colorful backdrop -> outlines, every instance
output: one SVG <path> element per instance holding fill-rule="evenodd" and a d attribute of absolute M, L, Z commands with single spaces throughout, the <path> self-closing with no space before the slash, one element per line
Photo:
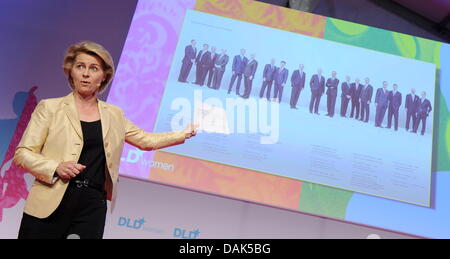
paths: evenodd
<path fill-rule="evenodd" d="M 152 129 L 176 45 L 176 37 L 182 22 L 185 8 L 192 8 L 199 11 L 338 42 L 352 45 L 436 64 L 437 68 L 435 123 L 434 128 L 432 208 L 426 208 L 310 183 L 195 159 L 172 154 L 162 151 L 143 153 L 132 147 L 127 147 L 123 154 L 121 169 L 122 174 L 146 178 L 152 181 L 259 203 L 348 221 L 428 237 L 450 237 L 450 224 L 443 219 L 450 214 L 448 192 L 443 186 L 450 184 L 448 175 L 450 142 L 449 115 L 446 101 L 450 96 L 449 92 L 439 86 L 449 82 L 449 66 L 443 66 L 444 58 L 450 56 L 449 45 L 430 40 L 294 10 L 283 8 L 249 0 L 241 1 L 198 0 L 197 2 L 185 1 L 176 8 L 172 7 L 170 11 L 177 15 L 170 19 L 172 27 L 161 30 L 169 22 L 157 15 L 152 16 L 149 12 L 141 15 L 137 13 L 130 30 L 118 69 L 118 75 L 107 101 L 123 106 L 130 119 L 146 124 L 141 126 L 148 130 Z M 148 102 L 144 104 L 133 102 L 134 98 L 128 98 L 123 93 L 131 87 L 137 93 L 148 96 Z M 172 165 L 175 170 L 168 174 L 164 167 L 156 166 L 160 161 Z M 140 72 L 133 75 L 126 72 L 129 68 Z M 148 29 L 148 34 L 137 33 Z M 151 62 L 152 66 L 146 66 L 147 62 Z M 147 69 L 144 73 L 138 68 Z M 162 53 L 169 53 L 165 57 Z"/>
<path fill-rule="evenodd" d="M 1 66 L 0 74 L 3 79 L 0 120 L 2 131 L 0 142 L 2 164 L 0 172 L 0 236 L 8 238 L 16 237 L 25 197 L 33 179 L 30 174 L 16 169 L 10 162 L 11 152 L 15 147 L 31 111 L 38 100 L 66 95 L 69 90 L 61 70 L 62 57 L 66 47 L 79 40 L 88 39 L 99 42 L 110 50 L 117 64 L 117 74 L 106 100 L 123 108 L 127 117 L 148 131 L 152 130 L 186 8 L 192 9 L 294 32 L 376 50 L 437 64 L 436 98 L 433 155 L 433 201 L 430 209 L 308 183 L 188 158 L 163 152 L 142 152 L 128 146 L 124 149 L 120 171 L 122 176 L 117 212 L 108 218 L 106 237 L 138 237 L 136 230 L 123 224 L 124 220 L 146 220 L 143 237 L 163 237 L 186 238 L 178 233 L 193 233 L 192 237 L 266 238 L 275 237 L 326 237 L 325 233 L 332 233 L 331 237 L 366 237 L 367 233 L 376 232 L 372 227 L 416 235 L 437 238 L 450 238 L 450 190 L 450 114 L 450 78 L 450 45 L 416 37 L 250 1 L 192 0 L 169 1 L 141 0 L 113 4 L 109 1 L 98 1 L 87 10 L 81 10 L 82 4 L 44 1 L 37 7 L 33 1 L 23 1 L 14 5 L 14 9 L 0 8 L 1 30 L 7 36 L 0 42 Z M 163 173 L 152 161 L 161 159 L 177 164 L 177 178 Z M 136 97 L 143 97 L 147 102 L 136 102 Z M 108 12 L 104 12 L 104 3 L 109 5 Z M 124 176 L 150 180 L 146 182 Z M 220 218 L 214 211 L 224 214 Z M 220 224 L 227 227 L 216 228 Z"/>

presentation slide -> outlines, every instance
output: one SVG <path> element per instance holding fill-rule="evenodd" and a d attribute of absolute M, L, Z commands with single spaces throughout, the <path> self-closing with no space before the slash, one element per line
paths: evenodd
<path fill-rule="evenodd" d="M 153 0 L 138 2 L 135 13 L 107 101 L 121 107 L 128 119 L 148 132 L 162 132 L 182 129 L 188 122 L 196 122 L 200 127 L 198 135 L 181 145 L 150 152 L 142 151 L 130 145 L 125 145 L 119 170 L 121 174 L 188 189 L 351 222 L 424 237 L 450 238 L 449 215 L 450 153 L 450 88 L 442 87 L 450 83 L 450 45 L 413 36 L 248 0 L 239 1 L 189 0 L 178 2 Z"/>
<path fill-rule="evenodd" d="M 402 103 L 411 89 L 424 94 L 430 105 L 426 120 L 429 125 L 433 125 L 433 116 L 429 115 L 434 103 L 434 90 L 436 69 L 434 64 L 275 29 L 195 11 L 187 11 L 165 89 L 154 131 L 159 132 L 183 129 L 188 122 L 193 121 L 200 125 L 200 131 L 205 133 L 183 145 L 166 148 L 168 152 L 311 182 L 421 205 L 428 206 L 430 201 L 432 144 L 432 130 L 430 126 L 423 136 L 406 130 L 403 122 L 398 125 L 398 113 L 406 114 L 407 110 Z M 281 88 L 278 98 L 267 98 L 268 86 L 264 95 L 260 95 L 265 76 L 264 67 L 272 65 L 275 71 L 272 89 Z M 362 92 L 356 98 L 359 109 L 353 108 L 351 99 L 346 107 L 341 102 L 342 89 L 346 83 L 350 89 L 360 80 L 356 90 L 369 92 L 362 102 Z M 294 92 L 293 77 L 301 72 L 305 82 L 299 94 L 296 109 L 291 106 Z M 187 56 L 192 48 L 198 52 L 188 77 L 183 76 Z M 318 112 L 309 108 L 313 98 L 316 77 L 323 85 L 318 84 Z M 329 99 L 333 99 L 334 116 L 327 116 Z M 394 83 L 397 87 L 398 103 L 393 104 Z M 341 107 L 348 109 L 345 117 L 340 114 Z M 223 78 L 213 86 L 219 72 Z M 229 63 L 217 65 L 226 57 Z M 364 115 L 361 109 L 366 103 L 367 111 Z M 239 72 L 237 62 L 244 62 Z M 392 115 L 395 109 L 397 121 Z M 376 128 L 378 115 L 380 126 Z M 207 55 L 209 60 L 202 62 Z"/>

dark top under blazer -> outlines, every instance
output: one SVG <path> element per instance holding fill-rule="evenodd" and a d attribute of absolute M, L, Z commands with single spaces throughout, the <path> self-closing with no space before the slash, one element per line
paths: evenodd
<path fill-rule="evenodd" d="M 101 120 L 91 122 L 87 122 L 81 121 L 81 125 L 83 134 L 83 138 L 84 144 L 79 158 L 78 163 L 87 167 L 72 180 L 82 180 L 87 179 L 94 186 L 102 191 L 102 189 L 105 183 L 106 160 L 103 141 Z"/>

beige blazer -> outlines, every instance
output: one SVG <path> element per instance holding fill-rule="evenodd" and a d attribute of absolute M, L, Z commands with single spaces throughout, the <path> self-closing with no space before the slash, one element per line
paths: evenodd
<path fill-rule="evenodd" d="M 14 162 L 20 167 L 33 174 L 36 178 L 30 190 L 24 209 L 25 213 L 40 218 L 46 218 L 54 212 L 60 203 L 70 181 L 60 179 L 55 175 L 55 171 L 60 162 L 71 161 L 78 162 L 83 146 L 83 136 L 80 122 L 74 99 L 74 93 L 70 94 L 61 98 L 43 99 L 36 107 L 20 142 L 15 150 Z M 102 126 L 102 131 L 106 161 L 106 173 L 105 189 L 107 193 L 107 197 L 111 202 L 111 211 L 113 210 L 117 192 L 118 170 L 123 147 L 125 141 L 143 150 L 153 150 L 183 143 L 185 139 L 185 132 L 149 133 L 145 132 L 126 119 L 122 110 L 118 107 L 98 100 L 98 105 Z"/>

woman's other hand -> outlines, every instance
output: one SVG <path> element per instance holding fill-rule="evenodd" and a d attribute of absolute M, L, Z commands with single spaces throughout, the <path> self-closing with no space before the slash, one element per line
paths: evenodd
<path fill-rule="evenodd" d="M 73 161 L 67 161 L 59 164 L 56 170 L 56 172 L 61 179 L 68 180 L 75 177 L 86 168 L 86 166 L 76 163 Z"/>

